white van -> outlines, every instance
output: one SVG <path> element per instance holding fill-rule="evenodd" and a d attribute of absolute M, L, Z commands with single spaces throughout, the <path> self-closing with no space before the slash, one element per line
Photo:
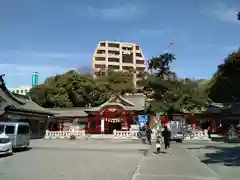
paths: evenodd
<path fill-rule="evenodd" d="M 11 139 L 12 143 L 13 149 L 20 148 L 26 148 L 29 146 L 30 142 L 30 128 L 28 123 L 24 122 L 0 122 L 0 134 L 5 134 Z"/>

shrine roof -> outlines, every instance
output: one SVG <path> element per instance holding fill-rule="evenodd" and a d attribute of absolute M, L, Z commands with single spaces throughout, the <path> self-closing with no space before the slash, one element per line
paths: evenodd
<path fill-rule="evenodd" d="M 126 95 L 122 97 L 125 99 L 131 102 L 136 106 L 144 107 L 146 102 L 146 97 L 144 95 L 141 94 L 137 95 L 130 95 L 126 96 Z"/>
<path fill-rule="evenodd" d="M 144 110 L 145 106 L 145 97 L 141 96 L 129 96 L 113 95 L 108 101 L 97 107 L 87 108 L 86 107 L 85 112 L 89 112 L 94 111 L 94 112 L 98 111 L 104 107 L 105 106 L 120 106 L 129 111 L 140 111 Z"/>
<path fill-rule="evenodd" d="M 203 111 L 199 114 L 207 114 L 211 115 L 209 114 L 216 115 L 227 115 L 240 116 L 240 104 L 238 103 L 228 103 L 224 104 L 218 103 L 213 103 L 211 104 L 210 104 L 208 108 L 204 111 Z"/>
<path fill-rule="evenodd" d="M 3 78 L 0 75 L 0 110 L 1 112 L 1 108 L 5 112 L 6 109 L 13 110 L 21 111 L 27 113 L 27 112 L 31 113 L 35 113 L 45 115 L 50 115 L 48 116 L 54 115 L 54 113 L 40 106 L 34 102 L 32 101 L 30 97 L 13 93 L 10 92 L 5 85 Z"/>

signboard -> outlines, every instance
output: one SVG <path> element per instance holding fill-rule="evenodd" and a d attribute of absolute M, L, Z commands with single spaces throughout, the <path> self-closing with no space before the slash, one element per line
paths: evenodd
<path fill-rule="evenodd" d="M 139 115 L 138 118 L 138 123 L 140 127 L 142 127 L 146 125 L 148 121 L 148 116 L 146 115 Z"/>

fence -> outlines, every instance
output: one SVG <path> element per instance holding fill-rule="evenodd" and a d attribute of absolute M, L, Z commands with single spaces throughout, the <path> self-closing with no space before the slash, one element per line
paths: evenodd
<path fill-rule="evenodd" d="M 75 131 L 52 131 L 46 130 L 45 139 L 65 139 L 70 138 L 71 135 L 77 136 L 75 137 L 78 139 L 85 137 L 85 130 Z"/>

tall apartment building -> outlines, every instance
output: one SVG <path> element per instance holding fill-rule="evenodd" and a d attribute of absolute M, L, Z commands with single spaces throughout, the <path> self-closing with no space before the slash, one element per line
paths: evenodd
<path fill-rule="evenodd" d="M 111 41 L 100 41 L 97 46 L 93 56 L 92 62 L 92 66 L 94 74 L 94 78 L 102 75 L 101 71 L 111 70 L 118 71 L 127 71 L 133 69 L 134 69 L 136 73 L 134 74 L 133 78 L 133 82 L 136 88 L 136 82 L 141 79 L 140 78 L 140 72 L 143 72 L 147 70 L 147 64 L 141 49 L 139 45 L 132 43 L 119 42 Z"/>

